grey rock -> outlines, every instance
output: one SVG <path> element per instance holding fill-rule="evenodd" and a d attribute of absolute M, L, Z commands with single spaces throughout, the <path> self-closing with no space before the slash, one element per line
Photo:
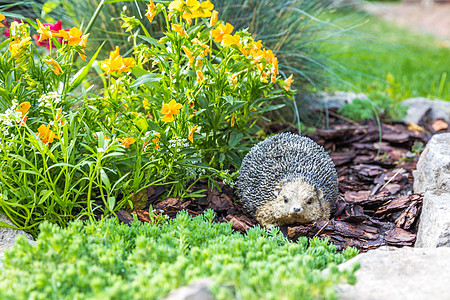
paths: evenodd
<path fill-rule="evenodd" d="M 450 192 L 450 133 L 444 133 L 440 134 L 437 134 L 432 137 L 426 146 L 419 159 L 416 170 L 413 171 L 414 181 L 414 193 L 420 193 L 424 192 L 428 189 L 433 189 L 435 188 Z"/>
<path fill-rule="evenodd" d="M 25 235 L 30 242 L 34 243 L 34 241 L 31 235 L 21 230 L 4 227 L 0 227 L 0 269 L 2 265 L 1 261 L 3 260 L 4 256 L 4 251 L 8 249 L 9 249 L 16 244 L 15 238 L 19 235 Z M 0 221 L 9 224 L 13 226 L 15 226 L 13 222 L 8 218 L 0 213 Z"/>
<path fill-rule="evenodd" d="M 434 120 L 441 119 L 447 122 L 450 122 L 450 102 L 441 100 L 432 100 L 427 98 L 421 97 L 415 98 L 409 98 L 402 101 L 402 105 L 409 106 L 406 117 L 402 120 L 406 123 L 413 123 L 418 124 L 423 118 L 427 118 L 434 121 Z"/>
<path fill-rule="evenodd" d="M 213 294 L 210 292 L 210 288 L 213 283 L 212 279 L 201 279 L 187 286 L 181 287 L 176 290 L 172 291 L 164 300 L 213 300 L 214 298 Z"/>
<path fill-rule="evenodd" d="M 348 268 L 358 260 L 362 267 L 355 274 L 357 278 L 357 283 L 353 286 L 346 284 L 342 284 L 337 287 L 339 300 L 364 300 L 397 299 L 419 300 L 426 299 L 448 299 L 450 292 L 450 260 L 448 259 L 450 254 L 450 248 L 423 248 L 419 249 L 406 247 L 402 248 L 381 247 L 381 248 L 361 254 L 341 265 L 341 269 Z"/>
<path fill-rule="evenodd" d="M 0 226 L 0 243 L 3 242 L 14 242 L 17 235 L 22 234 L 24 234 L 28 239 L 33 240 L 32 236 L 30 234 L 26 233 L 22 230 L 14 229 L 9 228 Z M 11 225 L 15 227 L 16 227 L 12 221 L 7 217 L 1 214 L 0 215 L 0 222 L 3 222 Z"/>
<path fill-rule="evenodd" d="M 431 189 L 424 193 L 423 204 L 416 240 L 415 247 L 420 248 L 450 247 L 450 193 L 437 189 Z"/>
<path fill-rule="evenodd" d="M 313 107 L 320 109 L 340 108 L 346 104 L 352 103 L 354 99 L 367 99 L 366 95 L 362 93 L 358 94 L 351 92 L 338 91 L 333 93 L 321 92 L 315 94 L 313 101 L 309 101 Z"/>

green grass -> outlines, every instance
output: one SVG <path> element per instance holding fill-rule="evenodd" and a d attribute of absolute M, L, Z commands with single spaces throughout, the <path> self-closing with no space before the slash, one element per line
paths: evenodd
<path fill-rule="evenodd" d="M 329 59 L 335 63 L 332 67 L 335 76 L 329 87 L 330 90 L 355 90 L 367 93 L 373 91 L 385 91 L 389 92 L 389 88 L 394 88 L 394 97 L 400 100 L 405 98 L 420 96 L 450 100 L 450 47 L 446 48 L 436 39 L 429 35 L 417 34 L 397 25 L 366 14 L 361 12 L 350 12 L 344 13 L 337 12 L 326 15 L 325 20 L 333 21 L 343 28 L 354 28 L 350 31 L 343 30 L 335 36 L 325 39 L 322 45 L 322 51 L 329 54 Z M 392 74 L 394 81 L 389 83 L 387 79 L 388 74 Z"/>

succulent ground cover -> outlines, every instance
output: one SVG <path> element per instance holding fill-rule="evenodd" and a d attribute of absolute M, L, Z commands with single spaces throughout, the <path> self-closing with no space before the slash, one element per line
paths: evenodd
<path fill-rule="evenodd" d="M 161 299 L 174 289 L 201 278 L 211 278 L 214 282 L 212 290 L 217 299 L 317 299 L 336 299 L 335 284 L 341 282 L 354 282 L 354 272 L 357 266 L 351 270 L 339 271 L 335 265 L 356 255 L 356 249 L 349 248 L 341 253 L 336 253 L 336 247 L 325 240 L 301 238 L 295 243 L 291 243 L 275 228 L 269 231 L 256 227 L 247 231 L 246 235 L 234 233 L 230 223 L 215 223 L 213 210 L 209 210 L 193 219 L 187 212 L 180 212 L 175 219 L 168 220 L 162 215 L 150 214 L 150 222 L 143 224 L 136 220 L 127 225 L 118 223 L 117 219 L 113 218 L 98 222 L 84 224 L 80 221 L 74 222 L 64 229 L 48 222 L 41 224 L 39 237 L 35 245 L 30 245 L 25 239 L 21 239 L 13 250 L 7 252 L 1 274 L 0 297 L 6 299 Z M 322 272 L 327 267 L 329 272 Z"/>

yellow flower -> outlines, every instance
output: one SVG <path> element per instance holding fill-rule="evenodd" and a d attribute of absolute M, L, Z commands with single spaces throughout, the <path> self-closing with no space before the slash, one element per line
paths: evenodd
<path fill-rule="evenodd" d="M 182 9 L 183 11 L 183 15 L 181 16 L 185 19 L 188 19 L 200 17 L 198 9 L 200 8 L 200 2 L 196 0 L 184 0 L 184 5 Z"/>
<path fill-rule="evenodd" d="M 181 11 L 182 8 L 184 4 L 185 3 L 181 0 L 176 0 L 172 2 L 171 2 L 168 7 L 170 11 L 177 10 L 177 11 Z"/>
<path fill-rule="evenodd" d="M 4 25 L 5 24 L 1 23 L 5 18 L 5 16 L 4 15 L 0 13 L 0 27 L 4 27 Z"/>
<path fill-rule="evenodd" d="M 128 138 L 122 139 L 118 138 L 117 140 L 122 143 L 120 144 L 122 145 L 126 148 L 127 148 L 132 144 L 136 142 L 136 140 L 134 138 L 130 137 Z"/>
<path fill-rule="evenodd" d="M 13 57 L 17 56 L 22 49 L 23 48 L 28 45 L 32 43 L 31 41 L 31 37 L 28 37 L 22 40 L 15 40 L 9 43 L 9 50 L 11 53 L 11 57 Z"/>
<path fill-rule="evenodd" d="M 214 26 L 218 21 L 218 11 L 214 10 L 213 9 L 212 14 L 210 20 L 210 26 Z"/>
<path fill-rule="evenodd" d="M 223 38 L 226 34 L 231 34 L 234 28 L 230 23 L 226 23 L 225 25 L 221 24 L 216 28 L 212 30 L 211 31 L 211 36 L 214 40 L 214 41 L 218 43 L 222 42 Z"/>
<path fill-rule="evenodd" d="M 144 98 L 143 103 L 144 109 L 149 109 L 150 107 L 150 106 L 149 102 L 147 98 Z"/>
<path fill-rule="evenodd" d="M 194 125 L 196 126 L 193 126 L 190 130 L 188 137 L 188 138 L 193 144 L 193 135 L 194 133 L 198 127 L 198 125 Z"/>
<path fill-rule="evenodd" d="M 156 7 L 153 1 L 154 0 L 150 0 L 150 4 L 148 4 L 147 9 L 147 11 L 145 15 L 148 18 L 149 22 L 152 22 L 154 18 L 157 14 L 157 11 L 155 9 Z"/>
<path fill-rule="evenodd" d="M 172 30 L 173 30 L 181 35 L 185 37 L 189 37 L 188 36 L 186 32 L 182 26 L 177 24 L 172 24 Z"/>
<path fill-rule="evenodd" d="M 116 71 L 119 74 L 123 72 L 131 72 L 131 68 L 130 67 L 134 66 L 134 62 L 133 58 L 124 58 L 120 55 L 119 54 L 119 48 L 117 45 L 115 51 L 111 51 L 109 59 L 107 59 L 101 62 L 101 68 L 104 70 L 106 74 L 110 74 Z"/>
<path fill-rule="evenodd" d="M 49 124 L 46 126 L 42 124 L 38 129 L 38 136 L 44 144 L 51 143 L 53 142 L 55 138 L 58 139 L 58 137 L 50 128 L 50 124 Z"/>
<path fill-rule="evenodd" d="M 233 127 L 234 127 L 235 123 L 236 116 L 234 115 L 236 114 L 233 114 L 230 122 L 230 126 Z"/>
<path fill-rule="evenodd" d="M 48 59 L 44 59 L 43 62 L 47 63 L 53 67 L 53 72 L 57 75 L 59 75 L 64 72 L 63 71 L 58 62 L 53 59 L 47 60 Z"/>
<path fill-rule="evenodd" d="M 240 37 L 238 35 L 234 35 L 226 34 L 223 38 L 221 45 L 224 46 L 229 47 L 233 45 L 238 45 L 240 40 Z"/>
<path fill-rule="evenodd" d="M 197 12 L 197 13 L 199 17 L 208 17 L 212 16 L 212 14 L 211 10 L 215 9 L 214 8 L 214 6 L 209 0 L 205 0 L 207 1 L 203 1 L 200 5 L 200 7 Z"/>
<path fill-rule="evenodd" d="M 291 84 L 294 82 L 293 75 L 292 73 L 285 81 L 284 79 L 284 84 L 283 88 L 287 91 L 291 90 L 290 89 Z"/>
<path fill-rule="evenodd" d="M 168 104 L 164 104 L 160 112 L 160 113 L 164 114 L 164 117 L 161 119 L 165 122 L 170 122 L 174 121 L 174 117 L 173 116 L 178 114 L 180 109 L 183 107 L 181 104 L 176 102 L 176 100 L 172 99 Z"/>
<path fill-rule="evenodd" d="M 45 27 L 40 21 L 40 20 L 36 19 L 38 20 L 36 20 L 39 27 L 40 28 L 36 31 L 40 34 L 38 41 L 38 42 L 42 42 L 48 39 L 51 39 L 52 37 L 52 33 L 50 29 L 50 26 Z"/>
<path fill-rule="evenodd" d="M 197 82 L 200 83 L 204 80 L 204 75 L 202 71 L 201 70 L 197 70 L 196 72 L 197 76 Z"/>

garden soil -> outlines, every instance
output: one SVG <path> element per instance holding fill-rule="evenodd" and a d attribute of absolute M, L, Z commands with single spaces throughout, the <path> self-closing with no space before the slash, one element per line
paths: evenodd
<path fill-rule="evenodd" d="M 407 125 L 402 123 L 386 124 L 370 120 L 360 123 L 346 123 L 335 113 L 331 111 L 334 116 L 328 129 L 319 129 L 309 136 L 328 151 L 337 168 L 340 195 L 335 212 L 330 220 L 321 220 L 308 224 L 296 224 L 280 227 L 281 232 L 294 242 L 301 236 L 327 238 L 341 250 L 348 246 L 354 246 L 364 252 L 384 245 L 397 246 L 414 246 L 418 223 L 422 205 L 422 195 L 413 193 L 413 181 L 412 170 L 414 170 L 421 151 L 434 133 L 450 132 L 449 124 L 440 120 L 429 123 L 423 122 L 419 125 Z M 204 197 L 183 199 L 179 198 L 162 198 L 165 192 L 162 186 L 151 186 L 133 196 L 134 211 L 120 211 L 118 215 L 120 220 L 125 223 L 132 222 L 134 213 L 141 222 L 149 222 L 151 217 L 148 211 L 150 206 L 158 213 L 163 213 L 173 219 L 180 210 L 187 210 L 192 217 L 201 214 L 207 209 L 215 210 L 217 222 L 232 222 L 233 229 L 241 233 L 258 224 L 251 216 L 245 215 L 233 188 L 220 182 L 211 187 L 204 181 L 193 186 L 191 191 L 205 190 Z M 271 124 L 266 129 L 267 134 L 289 131 L 296 132 L 293 126 L 288 124 Z"/>

